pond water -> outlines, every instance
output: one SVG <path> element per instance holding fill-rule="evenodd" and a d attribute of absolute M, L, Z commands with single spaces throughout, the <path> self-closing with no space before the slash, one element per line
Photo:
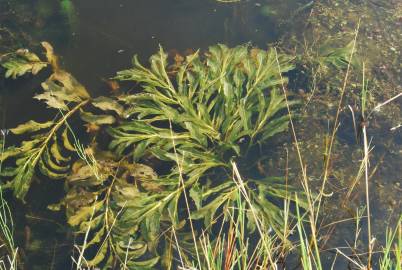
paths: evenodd
<path fill-rule="evenodd" d="M 270 44 L 298 44 L 287 46 L 289 50 L 303 44 L 306 38 L 315 39 L 315 30 L 319 25 L 311 25 L 310 18 L 314 9 L 321 10 L 320 1 L 296 0 L 253 0 L 230 3 L 208 0 L 98 0 L 72 1 L 64 11 L 50 0 L 10 1 L 0 0 L 0 4 L 13 11 L 0 10 L 2 28 L 10 27 L 10 20 L 5 17 L 18 18 L 11 28 L 24 33 L 29 39 L 22 39 L 21 46 L 32 46 L 39 51 L 38 41 L 45 40 L 50 42 L 61 57 L 63 67 L 74 75 L 95 96 L 109 94 L 109 87 L 104 81 L 115 75 L 116 71 L 129 67 L 132 55 L 137 54 L 143 62 L 162 45 L 170 55 L 187 53 L 199 49 L 204 50 L 210 45 L 221 43 L 233 46 L 249 42 L 264 49 Z M 57 214 L 46 210 L 47 204 L 55 202 L 63 190 L 62 184 L 50 182 L 34 186 L 27 199 L 27 206 L 16 202 L 12 204 L 19 211 L 16 216 L 17 237 L 26 258 L 26 269 L 71 269 L 70 251 L 72 247 L 70 232 L 63 227 L 63 213 Z M 400 167 L 402 163 L 402 137 L 400 129 L 389 130 L 402 121 L 399 109 L 400 101 L 396 100 L 393 104 L 396 108 L 391 115 L 388 110 L 370 120 L 369 136 L 373 138 L 372 145 L 371 168 L 373 172 L 370 185 L 373 228 L 373 235 L 383 242 L 385 227 L 394 225 L 401 213 L 401 201 L 402 181 Z M 325 265 L 329 268 L 336 253 L 330 247 L 346 246 L 354 240 L 354 221 L 341 222 L 335 226 L 330 226 L 331 222 L 353 218 L 356 208 L 364 208 L 365 197 L 363 180 L 356 184 L 355 191 L 345 207 L 341 207 L 345 194 L 358 173 L 361 157 L 362 144 L 356 143 L 350 114 L 346 109 L 341 112 L 341 123 L 337 137 L 333 163 L 334 173 L 330 178 L 328 192 L 333 192 L 333 197 L 327 200 L 323 217 L 323 231 L 330 230 L 331 237 L 323 248 Z M 318 185 L 322 170 L 322 163 L 325 134 L 329 132 L 336 111 L 337 93 L 327 94 L 317 93 L 317 102 L 312 99 L 311 104 L 296 123 L 296 128 L 311 176 L 312 185 Z M 48 112 L 42 104 L 32 100 L 33 93 L 39 93 L 42 76 L 38 78 L 26 78 L 16 81 L 0 80 L 1 128 L 10 128 L 30 119 L 41 120 L 48 119 Z M 343 8 L 362 8 L 363 15 L 375 25 L 389 15 L 391 8 L 379 1 L 354 1 L 358 3 Z M 384 58 L 385 65 L 393 65 L 394 69 L 385 67 L 387 78 L 393 78 L 395 85 L 386 85 L 394 91 L 373 94 L 376 103 L 383 102 L 400 91 L 401 63 L 387 64 L 388 59 L 400 59 L 400 54 Z M 270 150 L 273 156 L 268 158 L 266 167 L 274 174 L 283 175 L 285 156 L 283 148 L 279 145 L 278 150 Z M 297 162 L 290 134 L 279 139 L 280 143 L 285 143 L 289 152 L 290 175 L 298 176 Z M 390 24 L 376 32 L 389 42 L 402 41 L 399 30 L 393 28 L 395 37 L 389 37 L 384 31 L 397 26 Z M 356 27 L 350 18 L 341 18 L 339 33 L 346 32 L 348 27 Z M 362 220 L 361 242 L 367 243 L 366 221 Z M 344 269 L 348 263 L 345 259 L 339 258 L 334 269 Z M 361 34 L 363 40 L 372 34 L 364 30 Z M 390 44 L 392 48 L 400 53 L 400 45 Z M 4 39 L 8 36 L 2 31 L 0 37 Z M 330 12 L 338 12 L 335 4 Z M 291 90 L 299 97 L 298 89 Z M 309 94 L 312 89 L 302 89 Z M 353 98 L 346 101 L 353 105 Z M 298 88 L 308 88 L 306 84 Z M 325 35 L 324 31 L 318 35 Z"/>

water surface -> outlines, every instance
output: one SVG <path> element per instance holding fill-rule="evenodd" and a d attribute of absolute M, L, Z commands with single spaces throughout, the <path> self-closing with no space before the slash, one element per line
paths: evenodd
<path fill-rule="evenodd" d="M 310 31 L 306 22 L 311 10 L 309 1 L 299 0 L 273 1 L 244 1 L 228 4 L 213 1 L 187 0 L 96 0 L 74 1 L 68 14 L 61 12 L 58 5 L 46 0 L 30 0 L 19 5 L 19 12 L 30 14 L 29 9 L 34 10 L 29 18 L 33 29 L 28 30 L 35 41 L 46 40 L 53 44 L 57 52 L 61 57 L 64 67 L 86 86 L 93 96 L 108 94 L 108 87 L 103 80 L 113 76 L 116 71 L 129 67 L 132 55 L 138 54 L 143 62 L 161 46 L 172 55 L 177 53 L 184 54 L 198 49 L 205 50 L 208 46 L 218 43 L 222 43 L 232 46 L 249 42 L 262 48 L 283 41 L 283 37 L 295 37 L 297 42 L 303 43 L 302 33 Z M 389 132 L 393 125 L 387 122 L 387 117 L 383 115 L 373 120 L 373 125 L 370 134 L 376 147 L 373 153 L 373 166 L 380 165 L 373 177 L 372 192 L 372 211 L 376 235 L 383 235 L 384 220 L 390 221 L 385 224 L 391 224 L 394 219 L 389 217 L 400 214 L 401 199 L 397 191 L 401 184 L 400 172 L 402 139 L 400 130 Z M 48 185 L 35 186 L 29 197 L 30 204 L 22 207 L 25 212 L 18 215 L 17 219 L 20 241 L 23 242 L 28 230 L 33 234 L 32 238 L 44 238 L 42 243 L 33 241 L 28 249 L 34 250 L 36 245 L 49 245 L 54 246 L 47 252 L 28 255 L 28 261 L 33 265 L 52 265 L 53 269 L 70 269 L 69 258 L 65 252 L 66 247 L 72 248 L 70 244 L 63 241 L 70 233 L 57 224 L 63 220 L 62 215 L 52 214 L 46 211 L 46 205 L 55 199 L 51 196 L 44 198 L 39 194 L 62 194 L 63 190 L 61 185 L 50 181 Z M 334 196 L 326 206 L 328 210 L 325 222 L 343 218 L 352 217 L 355 208 L 364 206 L 364 186 L 359 184 L 357 188 L 358 192 L 350 203 L 350 208 L 338 209 L 345 189 L 353 178 L 349 176 L 357 174 L 360 144 L 355 142 L 350 115 L 342 114 L 342 122 L 337 139 L 337 150 L 334 165 L 342 169 L 330 179 L 330 189 L 334 192 Z M 41 120 L 48 119 L 49 113 L 42 104 L 32 100 L 32 94 L 40 92 L 40 83 L 45 75 L 35 78 L 27 78 L 18 81 L 2 80 L 0 86 L 2 119 L 1 128 L 9 128 L 30 119 Z M 306 154 L 307 164 L 315 165 L 322 161 L 319 151 L 323 145 L 323 135 L 329 131 L 329 118 L 317 117 L 310 123 L 304 118 L 297 123 L 300 140 L 306 143 L 302 147 Z M 336 227 L 331 241 L 335 246 L 344 245 L 346 240 L 352 241 L 354 234 L 354 223 L 345 223 Z M 308 110 L 313 114 L 333 114 L 333 109 L 321 108 Z M 270 166 L 283 168 L 277 156 L 273 155 Z M 286 142 L 292 154 L 291 138 L 285 134 L 281 141 Z M 345 260 L 339 259 L 339 270 L 346 265 Z M 333 257 L 331 252 L 326 253 L 329 265 Z M 294 160 L 293 175 L 297 175 L 296 160 Z M 316 174 L 311 177 L 314 186 L 314 176 L 319 180 L 320 175 Z M 284 157 L 283 151 L 278 151 L 277 155 Z M 316 173 L 320 165 L 311 171 Z M 333 209 L 341 210 L 334 215 Z M 385 9 L 378 9 L 377 12 L 385 12 Z M 49 231 L 54 231 L 55 238 L 51 235 Z M 363 221 L 363 242 L 365 229 Z"/>

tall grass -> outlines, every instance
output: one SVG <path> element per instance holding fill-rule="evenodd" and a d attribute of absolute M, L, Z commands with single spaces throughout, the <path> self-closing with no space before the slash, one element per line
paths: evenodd
<path fill-rule="evenodd" d="M 258 213 L 252 214 L 254 210 L 242 187 L 242 180 L 235 166 L 235 170 L 233 179 L 236 183 L 238 188 L 236 195 L 236 202 L 235 207 L 228 207 L 222 215 L 223 219 L 218 235 L 211 235 L 206 227 L 196 243 L 200 245 L 200 255 L 198 260 L 191 263 L 192 266 L 183 267 L 183 269 L 233 270 L 232 269 L 244 270 L 255 269 L 278 269 L 283 262 L 280 261 L 282 257 L 280 255 L 284 244 L 276 234 L 269 228 L 263 228 L 258 217 Z M 258 224 L 257 235 L 250 235 L 247 226 L 247 218 L 251 218 L 256 219 Z"/>
<path fill-rule="evenodd" d="M 380 270 L 386 270 L 390 269 L 401 270 L 402 268 L 402 216 L 401 216 L 394 230 L 388 228 L 386 235 L 386 243 L 383 249 L 383 255 L 380 261 Z"/>
<path fill-rule="evenodd" d="M 17 269 L 17 263 L 18 249 L 14 241 L 14 224 L 12 214 L 9 206 L 7 202 L 3 196 L 3 189 L 0 183 L 0 251 L 2 255 L 0 258 L 0 270 L 4 270 L 8 269 L 12 270 Z M 0 155 L 2 155 L 4 151 L 5 147 L 7 131 L 5 130 L 1 130 L 0 139 Z M 0 175 L 2 171 L 2 163 L 0 160 Z"/>

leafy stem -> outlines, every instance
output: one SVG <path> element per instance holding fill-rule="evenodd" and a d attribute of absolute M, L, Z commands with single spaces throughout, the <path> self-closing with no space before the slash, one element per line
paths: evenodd
<path fill-rule="evenodd" d="M 66 121 L 76 112 L 90 101 L 91 100 L 84 100 L 77 105 L 62 117 L 57 123 L 49 132 L 45 140 L 42 144 L 41 148 L 39 148 L 35 158 L 31 163 L 36 164 L 47 146 L 49 141 L 50 141 L 59 129 L 59 128 L 63 126 Z"/>

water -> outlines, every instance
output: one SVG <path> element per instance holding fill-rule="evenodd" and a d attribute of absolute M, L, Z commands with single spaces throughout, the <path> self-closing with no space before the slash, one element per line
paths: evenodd
<path fill-rule="evenodd" d="M 114 76 L 115 72 L 128 67 L 132 56 L 137 53 L 143 61 L 158 50 L 159 43 L 170 53 L 178 52 L 183 54 L 188 50 L 204 49 L 211 45 L 218 43 L 233 45 L 251 42 L 258 46 L 263 47 L 279 38 L 279 25 L 282 21 L 280 17 L 275 19 L 262 15 L 259 1 L 252 1 L 231 5 L 219 3 L 212 1 L 146 1 L 77 1 L 74 5 L 76 17 L 70 23 L 58 10 L 50 1 L 42 0 L 22 5 L 35 8 L 38 3 L 48 3 L 48 9 L 54 8 L 48 17 L 33 17 L 34 30 L 27 28 L 34 33 L 36 40 L 47 40 L 53 44 L 57 53 L 61 55 L 64 66 L 68 70 L 95 95 L 107 93 L 107 87 L 101 79 Z M 15 116 L 22 114 L 17 112 L 21 107 L 26 108 L 27 116 L 32 104 L 30 98 L 33 92 L 29 89 L 35 88 L 39 89 L 38 85 L 29 88 L 24 85 L 19 85 L 24 94 L 12 99 L 14 90 L 9 92 L 11 98 L 5 103 L 10 104 L 7 110 L 7 114 Z M 288 2 L 290 10 L 295 10 L 306 2 L 293 0 Z M 18 108 L 14 105 L 13 101 L 26 105 Z M 8 118 L 12 123 L 17 119 Z M 17 88 L 12 85 L 6 88 Z"/>
<path fill-rule="evenodd" d="M 143 62 L 162 45 L 171 55 L 200 49 L 205 50 L 208 46 L 218 43 L 224 43 L 232 46 L 248 42 L 263 48 L 272 43 L 287 43 L 303 44 L 303 36 L 312 38 L 319 24 L 307 24 L 307 18 L 312 17 L 310 1 L 298 0 L 276 1 L 245 1 L 227 4 L 214 1 L 184 0 L 123 0 L 119 1 L 101 0 L 74 1 L 67 11 L 62 11 L 50 0 L 33 0 L 19 3 L 16 17 L 23 12 L 29 22 L 21 21 L 22 29 L 31 35 L 32 40 L 21 45 L 35 44 L 35 41 L 46 40 L 53 44 L 62 61 L 64 68 L 73 74 L 95 96 L 109 94 L 109 89 L 103 80 L 113 76 L 115 72 L 129 66 L 132 55 L 138 54 Z M 369 135 L 374 137 L 372 143 L 375 147 L 371 159 L 372 168 L 376 170 L 372 177 L 371 196 L 373 230 L 376 237 L 382 239 L 385 225 L 392 225 L 401 212 L 401 181 L 399 168 L 402 163 L 402 137 L 400 129 L 390 131 L 398 122 L 401 113 L 396 110 L 391 118 L 388 112 L 376 115 L 370 122 Z M 63 189 L 59 183 L 47 182 L 47 184 L 35 185 L 28 199 L 29 205 L 20 205 L 15 202 L 15 207 L 23 210 L 16 218 L 18 226 L 18 240 L 23 243 L 29 235 L 29 248 L 26 242 L 28 269 L 34 265 L 52 265 L 53 269 L 70 269 L 69 254 L 65 253 L 66 248 L 71 248 L 71 234 L 56 223 L 63 222 L 62 214 L 55 214 L 46 210 L 46 205 L 54 202 Z M 333 166 L 335 173 L 330 178 L 328 191 L 335 194 L 325 205 L 324 223 L 328 224 L 335 220 L 351 218 L 356 208 L 365 206 L 364 184 L 357 184 L 352 198 L 346 207 L 339 207 L 347 189 L 353 181 L 359 166 L 361 145 L 355 142 L 350 114 L 345 109 L 341 116 L 341 124 L 337 139 Z M 2 128 L 9 128 L 33 118 L 39 121 L 49 118 L 48 112 L 42 104 L 32 100 L 32 94 L 40 92 L 40 83 L 45 75 L 38 78 L 29 78 L 17 81 L 0 80 Z M 297 122 L 297 130 L 311 175 L 313 185 L 318 182 L 322 168 L 322 154 L 324 150 L 324 136 L 332 125 L 335 107 L 318 103 L 307 110 L 307 117 Z M 333 235 L 326 246 L 345 246 L 345 241 L 354 242 L 354 223 L 345 221 L 333 228 Z M 383 101 L 399 91 L 398 64 L 393 64 L 382 75 L 395 80 L 393 91 L 375 94 L 378 102 Z M 283 171 L 274 168 L 285 168 L 283 148 L 279 148 L 267 162 L 267 166 L 275 175 L 283 175 Z M 360 6 L 367 14 L 376 13 L 372 25 L 383 21 L 385 16 L 389 16 L 389 9 L 369 4 Z M 296 156 L 289 137 L 285 136 L 279 141 L 287 143 L 290 155 L 290 174 L 298 174 Z M 29 255 L 27 251 L 35 249 L 35 245 L 53 246 L 46 252 L 39 252 Z M 324 253 L 326 263 L 331 264 L 333 257 L 333 249 Z M 336 101 L 337 93 L 329 93 L 324 103 Z M 344 269 L 347 260 L 340 258 L 335 269 Z M 401 37 L 389 37 L 379 29 L 383 39 L 394 41 Z M 363 220 L 361 234 L 365 243 L 366 225 Z M 362 41 L 373 33 L 362 31 Z M 345 29 L 355 18 L 347 18 Z M 44 193 L 56 195 L 44 198 L 39 195 Z M 0 16 L 16 16 L 1 12 Z M 39 237 L 44 243 L 35 242 Z M 49 231 L 56 232 L 49 236 Z M 393 44 L 396 50 L 400 48 Z"/>

